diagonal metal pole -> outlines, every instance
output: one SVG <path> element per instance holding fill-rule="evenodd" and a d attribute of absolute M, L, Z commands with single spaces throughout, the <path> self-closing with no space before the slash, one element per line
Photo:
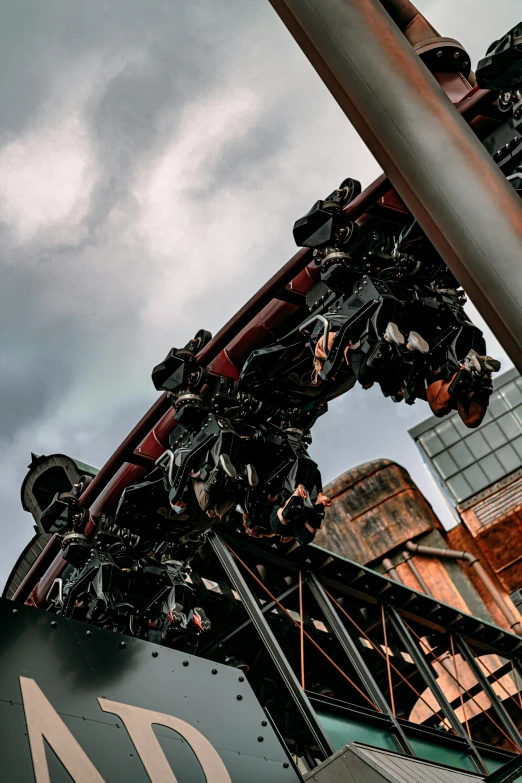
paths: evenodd
<path fill-rule="evenodd" d="M 361 654 L 325 592 L 323 587 L 314 573 L 309 573 L 307 583 L 331 631 L 339 643 L 368 693 L 384 715 L 389 718 L 394 739 L 400 751 L 408 755 L 415 755 L 403 730 L 367 666 Z"/>
<path fill-rule="evenodd" d="M 489 699 L 492 706 L 503 728 L 518 748 L 522 749 L 522 737 L 492 686 L 477 662 L 469 646 L 459 634 L 455 636 L 457 648 L 473 673 L 478 682 Z"/>
<path fill-rule="evenodd" d="M 302 689 L 296 676 L 274 635 L 255 597 L 249 588 L 232 555 L 223 541 L 217 534 L 213 533 L 209 538 L 212 547 L 233 586 L 240 596 L 246 610 L 265 648 L 283 680 L 288 692 L 302 717 L 320 752 L 326 758 L 333 754 L 335 750 L 321 724 L 308 698 Z"/>
<path fill-rule="evenodd" d="M 426 684 L 432 692 L 443 713 L 458 736 L 465 740 L 470 757 L 478 772 L 482 774 L 488 774 L 488 770 L 473 743 L 470 739 L 439 685 L 431 667 L 406 626 L 401 616 L 395 608 L 390 606 L 387 612 L 396 633 L 402 644 L 413 660 Z"/>
<path fill-rule="evenodd" d="M 489 775 L 484 779 L 484 783 L 514 783 L 522 773 L 522 756 L 516 756 L 493 773 Z"/>
<path fill-rule="evenodd" d="M 378 0 L 269 0 L 272 5 L 386 174 L 396 190 L 518 368 L 522 370 L 522 276 L 519 272 L 522 249 L 522 204 L 514 189 L 456 110 L 441 88 Z"/>
<path fill-rule="evenodd" d="M 204 655 L 209 654 L 217 647 L 228 642 L 231 639 L 251 624 L 252 620 L 248 618 L 231 630 L 230 629 L 226 631 L 220 636 L 209 644 L 198 650 L 198 654 Z M 276 598 L 279 603 L 298 589 L 298 584 L 294 584 Z M 261 609 L 262 614 L 265 614 L 273 609 L 277 605 L 275 601 L 268 601 Z"/>

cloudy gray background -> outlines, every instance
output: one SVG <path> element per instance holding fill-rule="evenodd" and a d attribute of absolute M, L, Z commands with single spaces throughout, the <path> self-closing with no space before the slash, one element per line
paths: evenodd
<path fill-rule="evenodd" d="M 295 250 L 290 230 L 295 219 L 347 175 L 368 184 L 380 171 L 266 0 L 76 0 L 1 0 L 0 87 L 0 206 L 1 255 L 0 517 L 2 529 L 0 584 L 32 532 L 31 517 L 20 509 L 19 490 L 31 453 L 63 452 L 100 467 L 155 398 L 149 372 L 173 344 L 184 344 L 200 327 L 216 331 Z M 452 520 L 407 434 L 407 429 L 428 416 L 427 405 L 394 405 L 374 391 L 355 390 L 336 402 L 315 429 L 313 451 L 327 481 L 354 465 L 377 457 L 391 457 L 406 466 L 446 523 Z M 469 48 L 474 64 L 493 40 L 521 20 L 520 0 L 418 0 L 417 4 L 442 34 L 459 39 Z M 492 339 L 491 353 L 504 355 Z"/>

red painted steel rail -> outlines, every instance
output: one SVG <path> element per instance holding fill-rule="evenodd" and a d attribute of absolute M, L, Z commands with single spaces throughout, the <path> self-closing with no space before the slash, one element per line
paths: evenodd
<path fill-rule="evenodd" d="M 284 300 L 284 290 L 303 295 L 315 284 L 318 274 L 309 250 L 300 250 L 254 295 L 205 347 L 198 356 L 198 362 L 207 366 L 211 373 L 237 377 L 244 360 L 252 350 L 275 339 L 284 333 L 287 322 L 298 310 L 298 305 Z M 123 490 L 143 477 L 168 446 L 168 438 L 175 424 L 175 416 L 167 397 L 164 393 L 156 401 L 108 460 L 80 498 L 80 507 L 89 509 L 89 520 L 84 531 L 87 535 L 91 534 L 101 514 L 114 511 Z M 14 594 L 13 599 L 41 607 L 47 605 L 47 595 L 55 579 L 62 574 L 67 565 L 62 555 L 58 538 L 53 538 L 35 562 Z M 383 174 L 345 209 L 351 220 L 363 220 L 376 204 L 386 205 L 386 198 L 395 195 L 387 178 Z M 490 116 L 496 98 L 491 92 L 474 88 L 455 105 L 457 109 L 473 127 L 480 115 Z M 477 125 L 476 132 L 480 135 L 481 130 Z"/>

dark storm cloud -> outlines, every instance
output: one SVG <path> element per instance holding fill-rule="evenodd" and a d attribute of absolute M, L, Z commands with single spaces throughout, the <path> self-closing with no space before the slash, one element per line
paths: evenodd
<path fill-rule="evenodd" d="M 72 231 L 61 231 L 68 222 L 67 209 L 56 221 L 34 218 L 34 205 L 29 203 L 24 216 L 24 194 L 31 196 L 31 181 L 17 204 L 11 205 L 12 188 L 3 194 L 9 203 L 0 212 L 2 247 L 2 285 L 0 295 L 0 324 L 4 337 L 1 355 L 0 440 L 2 471 L 2 523 L 7 530 L 18 517 L 24 526 L 13 529 L 0 566 L 5 570 L 28 535 L 30 521 L 19 510 L 18 491 L 31 450 L 41 452 L 66 451 L 99 465 L 154 398 L 149 378 L 150 369 L 175 337 L 165 336 L 165 349 L 139 344 L 140 314 L 153 284 L 147 277 L 155 258 L 148 257 L 148 248 L 135 237 L 123 242 L 118 232 L 130 231 L 139 214 L 132 183 L 138 164 L 154 164 L 189 104 L 203 102 L 223 78 L 235 57 L 234 39 L 242 43 L 253 25 L 259 31 L 259 12 L 256 3 L 228 2 L 219 8 L 212 2 L 180 3 L 118 1 L 72 4 L 50 0 L 43 5 L 22 1 L 3 4 L 3 23 L 0 35 L 0 98 L 4 107 L 0 124 L 0 143 L 19 145 L 10 173 L 15 191 L 25 169 L 50 148 L 41 144 L 41 136 L 54 134 L 53 119 L 79 111 L 89 146 L 86 165 L 91 176 L 88 207 Z M 260 160 L 282 143 L 286 123 L 273 110 L 269 133 L 258 132 L 236 155 L 227 152 L 224 167 L 209 175 L 215 195 L 238 166 L 244 172 L 241 157 Z M 62 185 L 50 172 L 48 197 L 51 202 Z M 271 10 L 263 7 L 262 21 L 276 26 Z M 200 318 L 192 318 L 182 339 L 189 338 Z M 117 210 L 124 212 L 116 226 L 108 225 Z M 217 307 L 211 318 L 218 326 L 223 308 Z M 75 104 L 74 95 L 86 89 L 86 97 Z M 180 261 L 172 247 L 173 270 Z M 251 57 L 258 49 L 257 41 L 251 40 Z M 209 184 L 202 184 L 208 198 Z M 74 163 L 75 142 L 71 142 Z"/>
<path fill-rule="evenodd" d="M 177 74 L 181 92 L 188 94 L 192 89 L 202 89 L 204 75 L 214 74 L 216 61 L 241 27 L 255 21 L 256 14 L 254 4 L 231 0 L 224 4 L 195 2 L 190 3 L 134 0 L 100 0 L 90 3 L 68 3 L 63 0 L 48 0 L 44 3 L 35 3 L 31 0 L 3 1 L 0 5 L 2 12 L 2 25 L 0 33 L 0 71 L 5 77 L 0 85 L 0 95 L 3 107 L 2 130 L 16 133 L 28 123 L 49 92 L 57 75 L 84 54 L 121 53 L 128 47 L 153 50 L 159 64 L 184 66 Z M 159 77 L 154 90 L 169 85 L 168 73 L 167 69 Z"/>
<path fill-rule="evenodd" d="M 0 438 L 12 441 L 19 428 L 38 421 L 62 394 L 66 393 L 71 381 L 68 371 L 73 359 L 70 343 L 76 339 L 70 332 L 75 325 L 68 322 L 60 324 L 53 323 L 46 327 L 42 323 L 37 303 L 41 280 L 23 275 L 23 256 L 15 266 L 2 268 L 2 290 L 0 314 L 0 333 L 5 337 L 1 354 L 0 421 Z"/>

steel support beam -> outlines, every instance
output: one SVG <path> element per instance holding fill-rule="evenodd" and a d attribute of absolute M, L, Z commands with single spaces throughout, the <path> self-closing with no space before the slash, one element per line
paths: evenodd
<path fill-rule="evenodd" d="M 510 659 L 513 665 L 513 672 L 515 683 L 520 692 L 522 688 L 519 681 L 522 681 L 522 667 L 520 659 L 512 657 Z"/>
<path fill-rule="evenodd" d="M 210 654 L 213 650 L 229 641 L 253 622 L 250 617 L 232 629 L 225 632 L 210 644 L 198 650 L 198 654 L 205 656 Z M 298 589 L 298 584 L 294 584 L 277 597 L 277 602 L 281 602 L 287 597 L 293 593 Z M 264 605 L 260 610 L 263 615 L 272 610 L 277 605 L 276 602 L 271 600 Z"/>
<path fill-rule="evenodd" d="M 470 757 L 477 770 L 481 774 L 488 774 L 488 770 L 475 747 L 438 684 L 437 680 L 433 671 L 420 648 L 416 643 L 400 615 L 394 607 L 388 607 L 386 612 L 398 637 L 405 649 L 411 657 L 424 680 L 426 685 L 430 688 L 444 715 L 457 735 L 466 741 Z"/>
<path fill-rule="evenodd" d="M 518 748 L 522 750 L 522 738 L 519 732 L 508 713 L 504 708 L 492 685 L 481 669 L 474 656 L 472 651 L 466 642 L 459 634 L 455 636 L 457 649 L 471 670 L 485 694 L 487 695 L 502 727 Z"/>
<path fill-rule="evenodd" d="M 321 754 L 326 758 L 334 753 L 335 749 L 324 731 L 308 698 L 302 689 L 287 659 L 277 641 L 255 597 L 250 590 L 235 560 L 224 542 L 217 534 L 213 533 L 209 539 L 213 549 L 219 560 L 227 576 L 240 596 L 244 606 L 265 648 L 282 678 L 286 688 L 309 731 Z"/>
<path fill-rule="evenodd" d="M 522 756 L 517 756 L 508 762 L 499 769 L 485 778 L 483 783 L 514 783 L 522 773 Z"/>
<path fill-rule="evenodd" d="M 310 573 L 306 580 L 311 592 L 324 616 L 327 625 L 339 643 L 370 697 L 383 714 L 389 718 L 394 739 L 400 751 L 408 755 L 415 755 L 405 734 L 393 713 L 387 701 L 373 677 L 356 645 L 341 620 L 320 582 L 315 574 Z"/>
<path fill-rule="evenodd" d="M 269 0 L 433 244 L 463 287 L 518 368 L 522 371 L 522 276 L 519 271 L 522 254 L 522 205 L 518 196 L 454 107 L 378 0 Z"/>

